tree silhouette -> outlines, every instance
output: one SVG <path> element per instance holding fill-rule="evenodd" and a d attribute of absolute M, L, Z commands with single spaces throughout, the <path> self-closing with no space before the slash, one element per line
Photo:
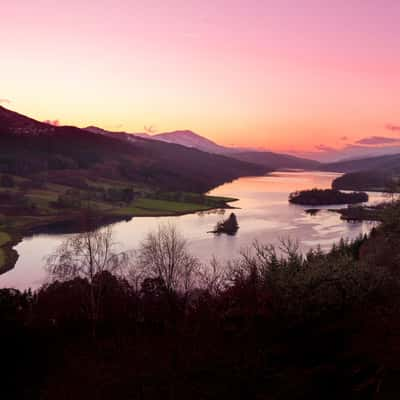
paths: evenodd
<path fill-rule="evenodd" d="M 160 225 L 157 231 L 148 234 L 146 238 L 141 244 L 137 254 L 138 265 L 134 267 L 146 272 L 146 277 L 157 279 L 162 281 L 167 291 L 171 292 L 175 291 L 185 293 L 189 291 L 193 286 L 196 280 L 199 266 L 199 260 L 188 253 L 186 240 L 184 239 L 173 225 Z"/>
<path fill-rule="evenodd" d="M 117 253 L 115 249 L 116 244 L 113 240 L 113 235 L 111 227 L 106 228 L 91 230 L 74 236 L 65 240 L 57 250 L 47 260 L 47 270 L 52 281 L 67 281 L 79 278 L 86 280 L 88 283 L 88 292 L 85 297 L 86 301 L 85 308 L 92 323 L 92 330 L 93 336 L 96 336 L 96 327 L 100 312 L 103 288 L 103 282 L 102 275 L 107 272 L 115 275 L 121 273 L 123 267 L 128 261 L 128 257 L 126 253 Z"/>

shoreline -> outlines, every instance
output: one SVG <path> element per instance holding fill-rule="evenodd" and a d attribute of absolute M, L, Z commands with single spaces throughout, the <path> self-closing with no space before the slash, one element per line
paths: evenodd
<path fill-rule="evenodd" d="M 51 229 L 53 234 L 72 234 L 80 233 L 85 231 L 80 223 L 82 217 L 82 213 L 75 212 L 68 215 L 47 216 L 37 221 L 29 223 L 24 227 L 18 230 L 12 229 L 5 232 L 11 237 L 4 245 L 0 246 L 0 251 L 2 251 L 5 259 L 3 265 L 0 265 L 0 275 L 6 273 L 15 267 L 19 257 L 19 255 L 15 248 L 23 239 L 32 237 L 36 235 L 50 233 Z M 134 218 L 149 217 L 163 217 L 182 216 L 202 212 L 206 212 L 229 209 L 238 209 L 228 204 L 240 200 L 235 198 L 225 200 L 219 207 L 212 206 L 206 207 L 199 204 L 199 208 L 185 211 L 172 210 L 170 211 L 155 211 L 148 209 L 140 209 L 140 213 L 130 212 L 121 212 L 117 209 L 109 210 L 101 214 L 95 215 L 96 221 L 95 226 L 97 228 L 124 221 L 129 221 Z M 54 229 L 59 231 L 54 232 Z"/>

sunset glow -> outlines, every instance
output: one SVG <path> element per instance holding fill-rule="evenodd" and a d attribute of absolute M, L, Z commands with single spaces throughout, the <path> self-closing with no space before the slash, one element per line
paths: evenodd
<path fill-rule="evenodd" d="M 43 121 L 48 120 L 79 126 L 96 125 L 106 129 L 133 132 L 143 131 L 144 126 L 152 125 L 159 131 L 190 129 L 224 145 L 250 146 L 283 151 L 315 151 L 319 145 L 338 148 L 371 137 L 400 138 L 400 110 L 400 2 L 395 0 L 336 0 L 329 2 L 314 0 L 249 1 L 219 0 L 205 2 L 190 0 L 145 1 L 101 0 L 94 2 L 74 0 L 68 2 L 15 0 L 1 3 L 1 55 L 0 102 L 5 106 Z"/>

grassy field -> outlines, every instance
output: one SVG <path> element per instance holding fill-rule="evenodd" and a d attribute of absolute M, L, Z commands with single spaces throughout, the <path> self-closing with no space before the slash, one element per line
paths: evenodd
<path fill-rule="evenodd" d="M 2 269 L 5 263 L 6 259 L 5 252 L 0 247 L 0 270 Z"/>
<path fill-rule="evenodd" d="M 207 195 L 208 198 L 218 202 L 225 202 L 223 203 L 233 202 L 239 200 L 236 198 L 229 197 L 215 196 L 211 196 Z"/>
<path fill-rule="evenodd" d="M 170 201 L 151 199 L 145 198 L 147 199 L 140 199 L 136 200 L 133 204 L 136 208 L 155 211 L 180 212 L 191 212 L 203 210 L 210 208 L 205 205 L 181 202 Z"/>
<path fill-rule="evenodd" d="M 9 234 L 4 232 L 0 232 L 0 247 L 1 247 L 8 243 L 11 239 L 10 235 Z"/>
<path fill-rule="evenodd" d="M 2 232 L 0 232 L 0 270 L 2 269 L 7 259 L 6 254 L 5 246 L 11 241 L 11 237 L 8 233 Z"/>
<path fill-rule="evenodd" d="M 213 207 L 209 205 L 181 202 L 144 198 L 142 199 L 138 199 L 128 206 L 113 210 L 114 215 L 150 216 L 175 215 L 208 210 Z"/>
<path fill-rule="evenodd" d="M 45 177 L 40 185 L 32 185 L 28 178 L 13 176 L 14 187 L 0 187 L 0 196 L 3 196 L 3 202 L 0 201 L 0 269 L 14 257 L 12 246 L 23 236 L 39 227 L 62 222 L 77 222 L 81 216 L 83 211 L 90 209 L 96 212 L 102 218 L 125 218 L 147 216 L 169 216 L 226 207 L 228 202 L 236 200 L 232 198 L 204 195 L 197 193 L 175 192 L 161 192 L 155 188 L 141 184 L 137 185 L 127 181 L 116 181 L 109 179 L 86 179 L 76 187 L 61 183 L 46 182 Z M 131 193 L 131 201 L 124 200 L 125 193 Z M 64 203 L 60 203 L 60 199 L 64 199 Z"/>
<path fill-rule="evenodd" d="M 236 200 L 232 198 L 213 196 L 208 196 L 189 193 L 161 193 L 154 192 L 151 188 L 141 185 L 140 187 L 134 186 L 135 191 L 140 190 L 141 196 L 129 203 L 118 201 L 112 202 L 100 199 L 88 200 L 84 200 L 102 191 L 106 192 L 110 190 L 119 190 L 133 186 L 127 182 L 101 179 L 97 181 L 86 181 L 88 186 L 86 190 L 79 189 L 63 185 L 49 183 L 38 189 L 32 189 L 24 194 L 25 198 L 29 200 L 33 205 L 36 211 L 34 214 L 30 213 L 23 213 L 12 221 L 9 217 L 7 225 L 12 225 L 17 229 L 24 225 L 30 225 L 34 223 L 38 216 L 45 217 L 49 217 L 61 214 L 71 214 L 71 209 L 67 208 L 61 209 L 57 209 L 54 205 L 61 196 L 69 191 L 77 191 L 82 198 L 82 206 L 113 215 L 143 216 L 160 215 L 170 215 L 194 212 L 207 210 L 211 208 L 219 208 L 227 203 Z M 0 192 L 18 193 L 18 187 L 13 188 L 0 188 Z"/>

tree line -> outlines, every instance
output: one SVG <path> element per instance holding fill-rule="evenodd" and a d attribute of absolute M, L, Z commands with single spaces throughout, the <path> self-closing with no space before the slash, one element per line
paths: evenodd
<path fill-rule="evenodd" d="M 109 228 L 93 229 L 69 238 L 47 259 L 48 283 L 34 293 L 5 289 L 0 290 L 1 339 L 5 345 L 3 359 L 8 367 L 3 390 L 18 398 L 65 399 L 70 398 L 169 399 L 274 398 L 290 399 L 321 398 L 372 398 L 379 393 L 398 393 L 397 381 L 400 309 L 400 282 L 398 269 L 400 230 L 400 206 L 397 202 L 388 208 L 383 223 L 370 234 L 351 241 L 341 241 L 327 252 L 315 249 L 303 254 L 296 242 L 284 239 L 278 247 L 256 242 L 237 259 L 225 264 L 214 260 L 207 266 L 190 254 L 186 241 L 174 226 L 164 225 L 148 235 L 134 253 L 121 252 Z"/>

